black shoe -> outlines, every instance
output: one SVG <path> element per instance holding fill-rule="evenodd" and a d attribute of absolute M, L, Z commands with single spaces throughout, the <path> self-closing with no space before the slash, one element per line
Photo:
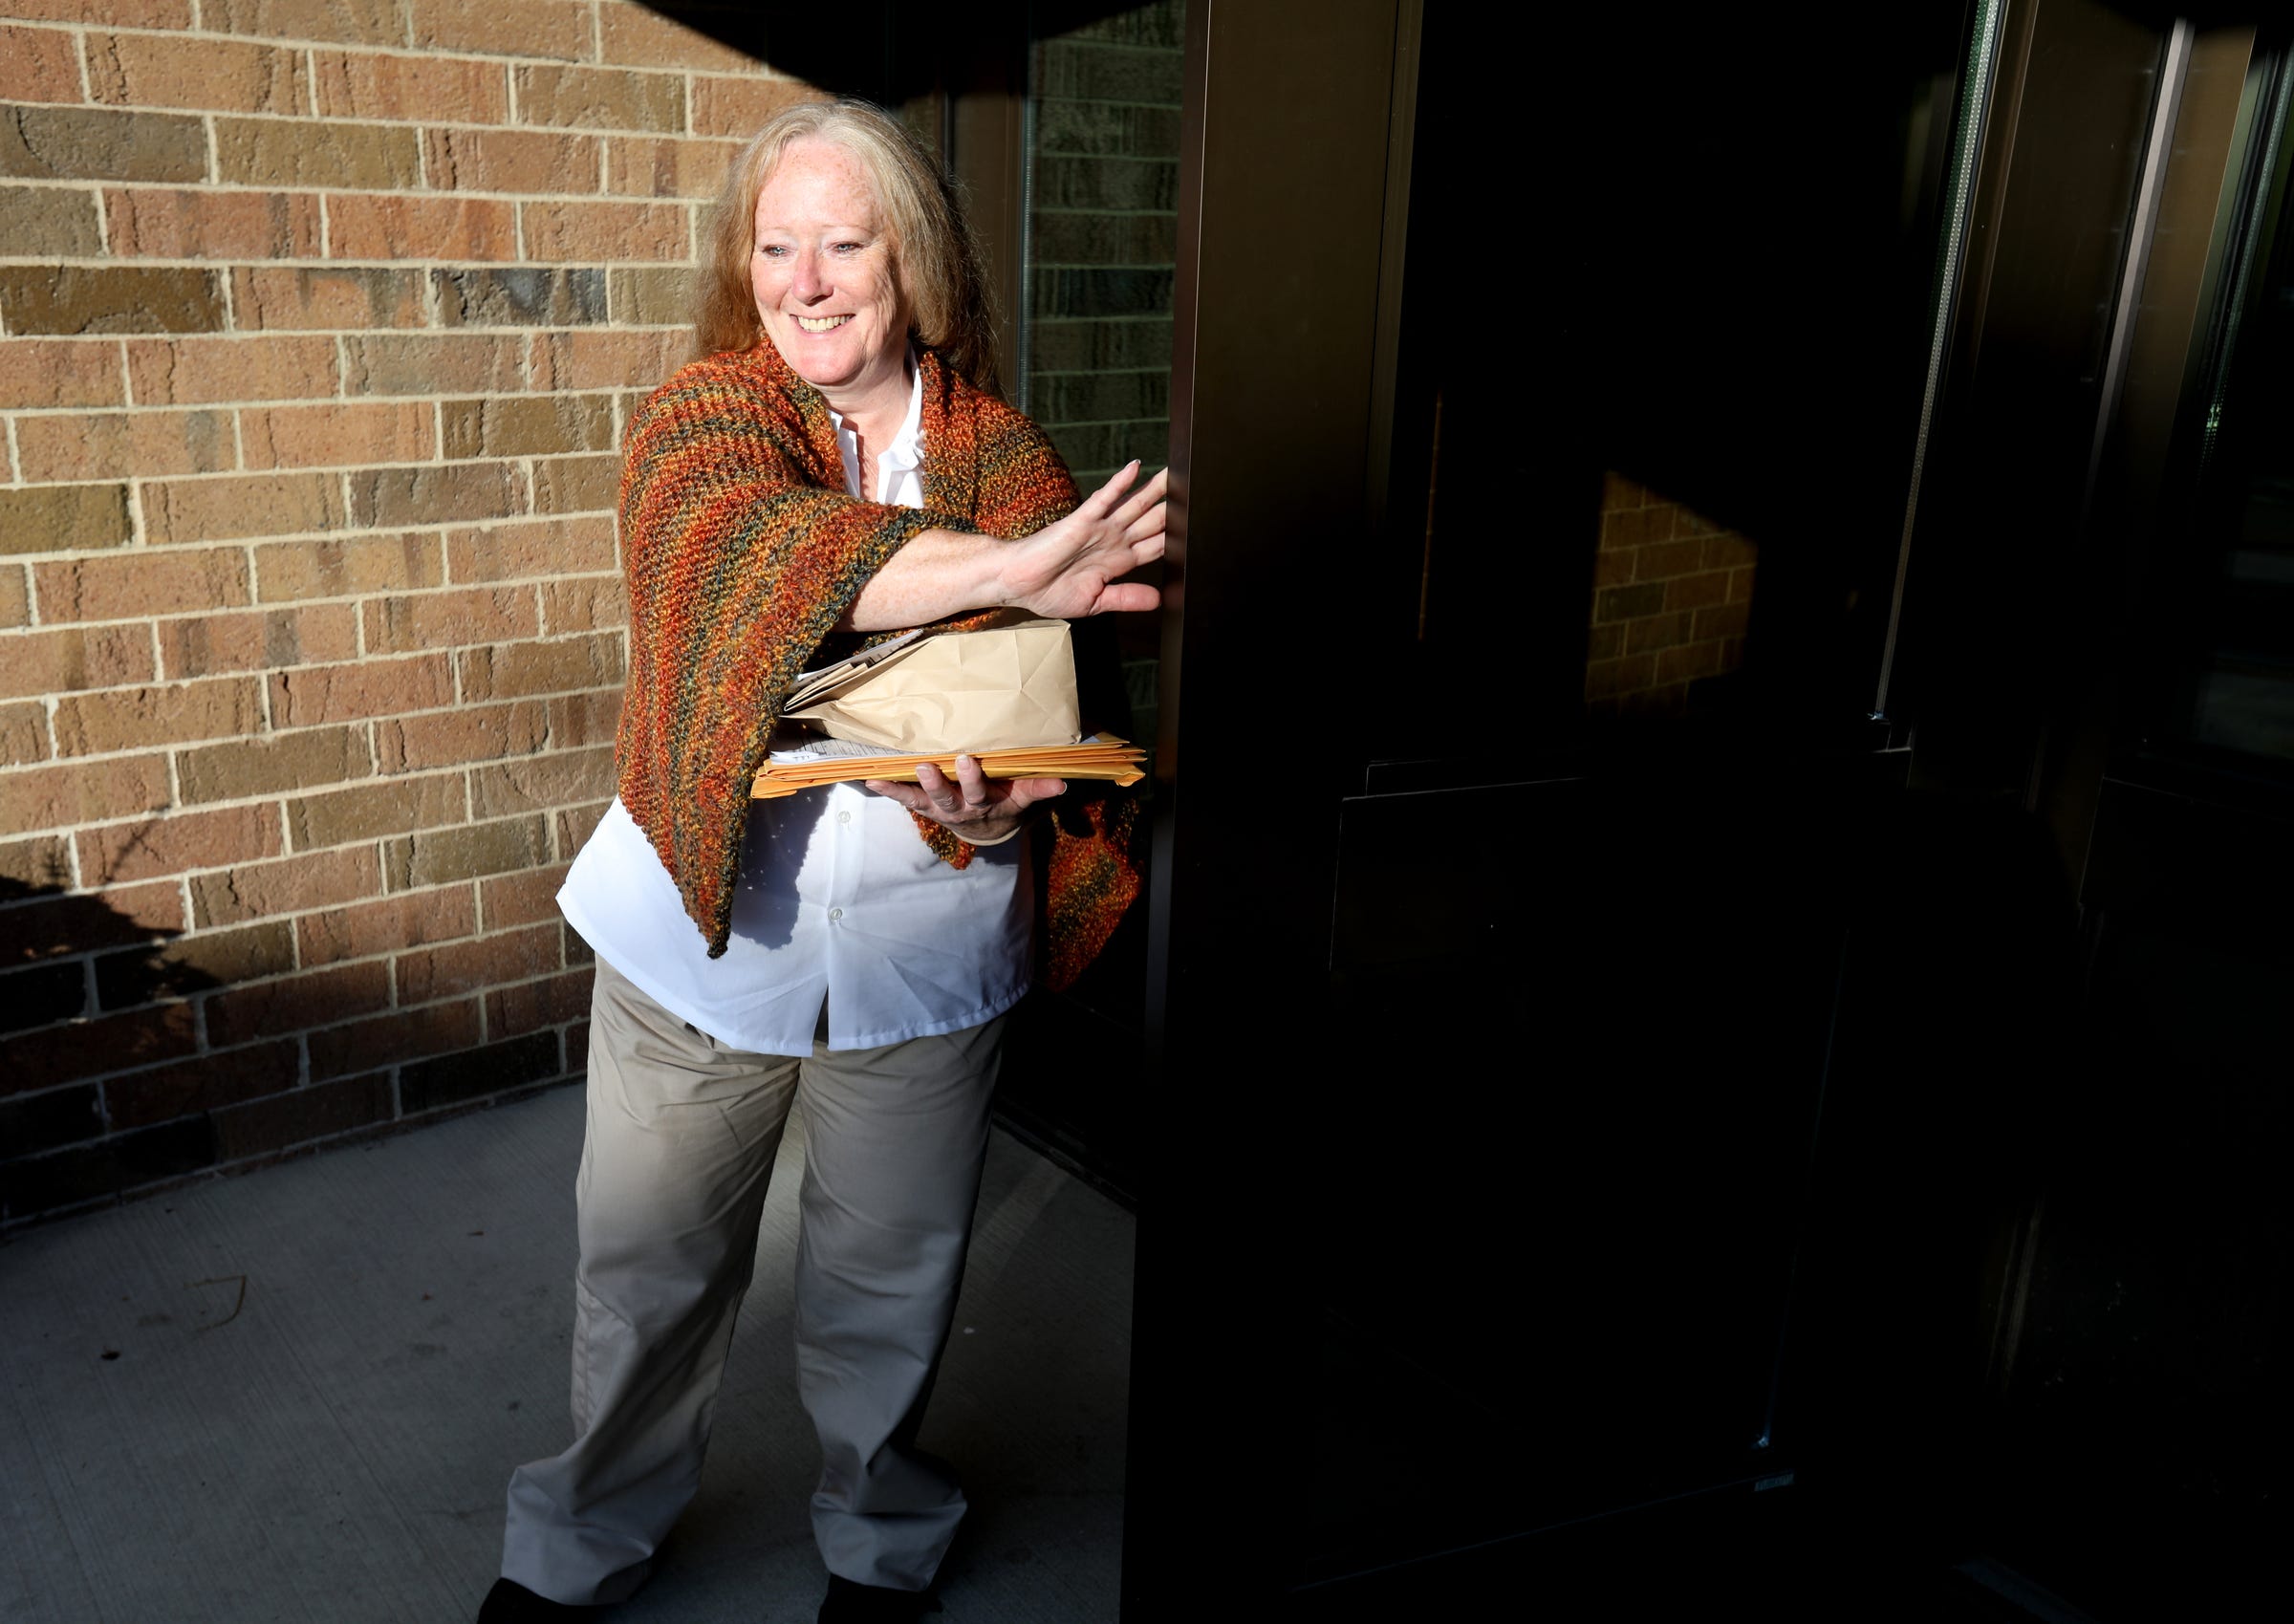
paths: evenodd
<path fill-rule="evenodd" d="M 476 1624 L 549 1624 L 552 1621 L 600 1619 L 606 1611 L 604 1606 L 564 1604 L 539 1595 L 521 1585 L 505 1577 L 497 1580 L 483 1601 Z"/>
<path fill-rule="evenodd" d="M 832 1573 L 827 1593 L 817 1615 L 817 1624 L 915 1624 L 928 1613 L 940 1610 L 927 1592 L 864 1585 Z"/>

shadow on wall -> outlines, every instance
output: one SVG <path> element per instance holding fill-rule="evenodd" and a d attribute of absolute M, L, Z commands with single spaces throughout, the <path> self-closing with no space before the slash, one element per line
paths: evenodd
<path fill-rule="evenodd" d="M 51 872 L 36 882 L 0 876 L 0 1036 L 8 1060 L 0 1081 L 0 1220 L 14 1220 L 206 1166 L 218 1159 L 213 1114 L 180 1115 L 185 1090 L 198 1087 L 170 1067 L 108 1083 L 70 1079 L 123 1070 L 191 1048 L 194 1018 L 188 996 L 224 985 L 206 970 L 170 955 L 168 945 L 181 930 L 152 927 L 96 895 L 66 895 L 66 875 Z M 92 1023 L 81 1018 L 138 1005 L 134 1016 Z"/>

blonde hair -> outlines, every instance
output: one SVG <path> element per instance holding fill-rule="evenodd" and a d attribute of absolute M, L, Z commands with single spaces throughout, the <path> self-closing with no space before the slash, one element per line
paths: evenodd
<path fill-rule="evenodd" d="M 920 140 L 882 109 L 859 99 L 795 103 L 773 116 L 735 159 L 712 214 L 697 292 L 696 332 L 699 355 L 749 348 L 765 335 L 749 277 L 757 197 L 790 146 L 806 139 L 827 141 L 855 157 L 866 173 L 892 237 L 897 275 L 916 340 L 935 350 L 968 381 L 992 394 L 998 393 L 993 319 L 974 240 L 959 206 L 953 181 Z"/>

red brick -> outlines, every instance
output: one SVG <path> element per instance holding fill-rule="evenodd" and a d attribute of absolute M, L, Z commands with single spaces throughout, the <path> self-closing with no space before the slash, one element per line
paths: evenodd
<path fill-rule="evenodd" d="M 588 1014 L 594 991 L 595 966 L 587 966 L 547 978 L 491 991 L 486 997 L 489 1036 L 505 1038 L 581 1019 Z"/>
<path fill-rule="evenodd" d="M 689 25 L 638 5 L 610 5 L 601 9 L 599 21 L 603 61 L 638 66 L 700 68 L 737 73 L 753 70 L 763 63 L 762 29 L 751 23 L 747 31 L 753 52 L 724 42 Z M 737 11 L 722 9 L 712 20 L 721 25 L 740 25 L 744 20 Z"/>
<path fill-rule="evenodd" d="M 14 767 L 48 761 L 56 752 L 51 747 L 46 708 L 36 701 L 0 704 L 0 766 Z"/>
<path fill-rule="evenodd" d="M 338 850 L 236 867 L 192 877 L 189 883 L 195 920 L 201 929 L 303 912 L 378 897 L 381 892 L 379 861 L 372 847 Z"/>
<path fill-rule="evenodd" d="M 262 725 L 261 700 L 255 682 L 246 678 L 226 678 L 204 682 L 121 689 L 69 697 L 58 702 L 54 721 L 60 753 L 76 756 L 251 733 Z"/>
<path fill-rule="evenodd" d="M 281 840 L 277 809 L 269 805 L 253 805 L 208 812 L 193 812 L 77 832 L 78 862 L 84 884 L 102 885 L 236 864 L 254 858 L 279 855 Z"/>
<path fill-rule="evenodd" d="M 1743 536 L 1730 532 L 1707 537 L 1702 544 L 1701 565 L 1705 569 L 1727 568 L 1751 565 L 1757 560 L 1758 548 Z"/>
<path fill-rule="evenodd" d="M 542 632 L 552 637 L 574 632 L 588 632 L 621 626 L 627 623 L 627 598 L 623 583 L 619 575 L 600 575 L 544 583 L 541 589 Z"/>
<path fill-rule="evenodd" d="M 557 850 L 561 855 L 570 855 L 579 851 L 586 843 L 610 805 L 610 800 L 599 800 L 583 807 L 565 809 L 555 813 L 552 822 Z"/>
<path fill-rule="evenodd" d="M 21 840 L 0 842 L 0 879 L 11 880 L 25 888 L 53 889 L 68 886 L 71 876 L 68 839 L 58 835 L 42 835 Z M 8 956 L 0 950 L 0 963 Z"/>
<path fill-rule="evenodd" d="M 1714 675 L 1722 669 L 1722 650 L 1717 641 L 1665 649 L 1658 653 L 1656 676 L 1663 682 L 1686 682 L 1697 678 Z"/>
<path fill-rule="evenodd" d="M 315 257 L 319 251 L 319 206 L 313 194 L 114 188 L 105 194 L 110 253 L 124 257 L 254 259 Z"/>
<path fill-rule="evenodd" d="M 448 531 L 446 541 L 447 574 L 458 584 L 608 572 L 617 569 L 613 519 L 581 517 L 524 522 Z"/>
<path fill-rule="evenodd" d="M 32 568 L 41 618 L 50 621 L 103 620 L 242 607 L 249 604 L 245 559 L 235 549 L 92 558 L 38 564 Z"/>
<path fill-rule="evenodd" d="M 610 455 L 546 459 L 534 464 L 533 510 L 539 514 L 612 513 L 617 505 L 619 479 L 619 458 Z"/>
<path fill-rule="evenodd" d="M 463 879 L 532 868 L 549 860 L 548 835 L 539 815 L 419 832 L 385 841 L 381 850 L 385 881 L 394 893 Z"/>
<path fill-rule="evenodd" d="M 106 1007 L 130 1007 L 162 999 L 268 978 L 293 967 L 293 932 L 290 921 L 268 920 L 243 927 L 159 941 L 137 948 L 101 954 L 94 964 L 99 998 Z M 116 891 L 103 894 L 106 900 L 122 894 Z M 172 895 L 178 888 L 171 883 L 165 889 Z"/>
<path fill-rule="evenodd" d="M 338 384 L 335 341 L 330 337 L 286 336 L 245 337 L 135 338 L 126 341 L 127 371 L 138 405 L 177 405 L 255 401 L 333 396 Z"/>
<path fill-rule="evenodd" d="M 507 517 L 524 510 L 524 483 L 515 465 L 494 462 L 426 467 L 390 467 L 357 471 L 350 479 L 352 516 L 362 527 L 382 528 L 433 525 Z"/>
<path fill-rule="evenodd" d="M 352 267 L 257 267 L 237 269 L 231 272 L 232 310 L 235 325 L 242 331 L 417 328 L 426 324 L 422 272 L 409 269 Z"/>
<path fill-rule="evenodd" d="M 181 885 L 172 881 L 115 887 L 98 892 L 62 896 L 44 896 L 0 908 L 0 968 L 111 947 L 157 943 L 180 933 L 184 927 Z M 68 870 L 49 872 L 46 884 L 68 884 Z"/>
<path fill-rule="evenodd" d="M 254 549 L 258 597 L 265 602 L 340 596 L 439 585 L 442 579 L 442 549 L 435 535 L 405 534 L 281 543 Z"/>
<path fill-rule="evenodd" d="M 599 188 L 602 141 L 598 137 L 552 131 L 437 129 L 424 132 L 426 181 L 433 190 L 559 194 L 595 193 Z"/>
<path fill-rule="evenodd" d="M 357 612 L 351 604 L 323 604 L 307 607 L 171 619 L 158 622 L 163 670 L 172 679 L 353 660 L 358 656 Z"/>
<path fill-rule="evenodd" d="M 1694 636 L 1699 641 L 1742 636 L 1747 629 L 1749 618 L 1749 603 L 1725 603 L 1697 611 L 1694 619 Z"/>
<path fill-rule="evenodd" d="M 330 188 L 375 190 L 411 187 L 420 184 L 420 148 L 417 133 L 410 127 L 305 119 L 254 119 L 219 117 L 211 119 L 215 177 L 223 183 L 281 189 Z"/>
<path fill-rule="evenodd" d="M 29 575 L 23 568 L 12 565 L 0 566 L 0 629 L 21 628 L 30 625 L 31 610 Z M 0 639 L 0 661 L 6 659 L 5 651 L 11 639 Z"/>
<path fill-rule="evenodd" d="M 370 654 L 394 653 L 502 641 L 538 635 L 539 626 L 534 591 L 529 587 L 491 587 L 369 600 L 364 607 L 366 646 Z"/>
<path fill-rule="evenodd" d="M 525 342 L 522 337 L 470 335 L 358 335 L 345 337 L 345 392 L 352 395 L 431 395 L 440 393 L 511 392 L 525 388 Z"/>
<path fill-rule="evenodd" d="M 80 414 L 27 417 L 16 421 L 19 467 L 26 482 L 46 482 L 213 472 L 228 469 L 235 462 L 229 414 L 216 411 Z"/>
<path fill-rule="evenodd" d="M 428 403 L 387 401 L 342 404 L 250 408 L 240 412 L 241 443 L 246 464 L 251 468 L 319 466 L 427 460 L 435 454 L 433 412 Z"/>
<path fill-rule="evenodd" d="M 1700 568 L 1702 543 L 1694 540 L 1647 545 L 1632 552 L 1634 580 L 1666 579 L 1695 573 Z"/>
<path fill-rule="evenodd" d="M 227 1161 L 267 1154 L 317 1141 L 389 1121 L 394 1115 L 394 1091 L 388 1071 L 310 1086 L 213 1113 L 211 1119 L 219 1159 Z"/>
<path fill-rule="evenodd" d="M 549 735 L 551 748 L 567 749 L 588 745 L 612 744 L 616 740 L 623 694 L 617 689 L 556 696 L 548 701 L 550 717 Z"/>
<path fill-rule="evenodd" d="M 747 139 L 756 133 L 769 118 L 787 106 L 803 101 L 828 99 L 824 93 L 799 81 L 746 76 L 696 76 L 693 83 L 692 133 L 699 136 Z"/>
<path fill-rule="evenodd" d="M 614 435 L 613 399 L 606 393 L 530 395 L 444 401 L 440 411 L 444 455 L 450 460 L 483 456 L 523 456 L 602 450 L 612 446 Z"/>
<path fill-rule="evenodd" d="M 383 835 L 465 822 L 467 815 L 466 790 L 462 773 L 451 773 L 411 780 L 397 780 L 290 799 L 284 810 L 294 849 L 302 851 L 370 841 Z"/>
<path fill-rule="evenodd" d="M 189 1003 L 176 1003 L 97 1019 L 49 1027 L 0 1040 L 0 1095 L 27 1093 L 110 1072 L 154 1063 L 192 1052 L 196 1043 L 195 1014 Z"/>
<path fill-rule="evenodd" d="M 592 7 L 583 0 L 490 0 L 484 6 L 472 6 L 465 0 L 410 0 L 414 44 L 422 48 L 577 60 L 593 56 Z"/>
<path fill-rule="evenodd" d="M 0 74 L 5 74 L 8 99 L 18 102 L 79 103 L 82 99 L 79 68 L 73 35 L 59 31 L 0 26 Z"/>
<path fill-rule="evenodd" d="M 372 1017 L 312 1032 L 308 1038 L 313 1081 L 319 1081 L 375 1067 L 476 1047 L 481 1042 L 479 1001 L 474 996 L 458 1002 Z"/>
<path fill-rule="evenodd" d="M 530 64 L 512 70 L 520 124 L 555 127 L 682 133 L 685 128 L 685 80 L 682 75 L 617 69 Z"/>
<path fill-rule="evenodd" d="M 652 389 L 686 360 L 691 341 L 686 334 L 673 330 L 627 332 L 556 332 L 537 336 L 534 354 L 534 388 L 550 390 L 634 388 Z"/>
<path fill-rule="evenodd" d="M 102 1088 L 113 1130 L 135 1128 L 255 1099 L 295 1087 L 300 1073 L 300 1046 L 291 1039 L 211 1054 L 107 1079 Z"/>
<path fill-rule="evenodd" d="M 1669 611 L 1691 610 L 1724 601 L 1728 592 L 1729 576 L 1718 571 L 1670 579 L 1665 584 L 1665 608 Z"/>
<path fill-rule="evenodd" d="M 91 32 L 85 44 L 92 99 L 105 104 L 292 115 L 311 111 L 302 52 L 262 45 L 216 39 Z"/>
<path fill-rule="evenodd" d="M 489 932 L 539 921 L 556 922 L 560 915 L 554 899 L 568 873 L 568 864 L 557 865 L 487 878 L 480 883 L 481 926 Z"/>
<path fill-rule="evenodd" d="M 296 920 L 302 962 L 308 966 L 322 965 L 472 935 L 476 927 L 473 887 L 466 883 L 410 893 L 379 900 L 303 916 Z"/>
<path fill-rule="evenodd" d="M 141 757 L 0 770 L 0 827 L 13 834 L 44 829 L 63 829 L 90 822 L 162 811 L 173 803 L 163 756 L 155 754 Z"/>
<path fill-rule="evenodd" d="M 682 204 L 649 203 L 530 201 L 519 205 L 527 258 L 539 261 L 682 261 L 690 257 L 690 210 Z"/>
<path fill-rule="evenodd" d="M 0 553 L 78 551 L 126 546 L 134 538 L 126 485 L 54 485 L 0 489 Z"/>
<path fill-rule="evenodd" d="M 410 1006 L 543 975 L 561 968 L 558 928 L 553 922 L 398 955 L 394 962 L 399 1002 Z"/>
<path fill-rule="evenodd" d="M 7 0 L 8 15 L 26 20 L 162 30 L 182 30 L 193 27 L 193 0 Z"/>
<path fill-rule="evenodd" d="M 447 655 L 438 654 L 408 659 L 297 668 L 271 675 L 272 722 L 275 726 L 295 726 L 442 707 L 454 703 L 453 680 Z"/>
<path fill-rule="evenodd" d="M 710 199 L 723 187 L 733 158 L 742 150 L 742 141 L 692 140 L 671 137 L 615 136 L 607 141 L 606 189 L 615 194 L 667 198 Z"/>
<path fill-rule="evenodd" d="M 347 517 L 342 478 L 337 474 L 262 474 L 216 479 L 146 483 L 141 490 L 146 540 L 158 546 L 340 529 Z"/>
<path fill-rule="evenodd" d="M 1623 623 L 1625 652 L 1638 654 L 1692 641 L 1693 617 L 1687 613 L 1655 616 Z"/>
<path fill-rule="evenodd" d="M 1600 698 L 1645 686 L 1654 675 L 1655 666 L 1653 657 L 1640 656 L 1617 660 L 1588 662 L 1586 691 L 1588 698 Z"/>
<path fill-rule="evenodd" d="M 542 701 L 520 701 L 512 704 L 457 707 L 411 717 L 379 719 L 376 724 L 376 745 L 380 771 L 389 774 L 494 759 L 542 748 L 548 737 L 548 712 Z"/>
<path fill-rule="evenodd" d="M 324 41 L 384 46 L 404 44 L 406 29 L 402 0 L 203 0 L 201 23 L 208 31 L 300 41 Z"/>
<path fill-rule="evenodd" d="M 124 398 L 118 340 L 47 339 L 13 337 L 7 340 L 10 366 L 0 370 L 0 408 L 48 408 L 122 404 Z"/>
<path fill-rule="evenodd" d="M 320 785 L 333 785 L 368 777 L 372 770 L 365 731 L 361 726 L 305 729 L 176 752 L 179 796 L 187 805 L 272 794 Z"/>
<path fill-rule="evenodd" d="M 1756 571 L 1752 568 L 1742 568 L 1729 571 L 1726 600 L 1733 603 L 1748 603 L 1753 595 Z"/>
<path fill-rule="evenodd" d="M 605 633 L 544 642 L 512 643 L 496 648 L 465 651 L 460 656 L 464 701 L 471 703 L 549 693 L 601 688 L 620 684 L 625 675 L 621 639 L 616 634 Z"/>
<path fill-rule="evenodd" d="M 0 696 L 44 695 L 149 681 L 156 675 L 150 638 L 144 626 L 74 627 L 52 631 L 32 631 L 0 637 Z"/>
<path fill-rule="evenodd" d="M 497 124 L 508 118 L 507 72 L 503 64 L 439 56 L 322 51 L 314 53 L 316 108 L 321 117 Z"/>
<path fill-rule="evenodd" d="M 477 769 L 470 775 L 470 802 L 472 818 L 490 818 L 609 799 L 615 791 L 614 747 L 608 745 L 578 750 L 564 750 L 519 758 Z"/>
<path fill-rule="evenodd" d="M 462 260 L 512 260 L 518 258 L 516 205 L 506 201 L 462 197 L 441 198 L 337 194 L 330 198 L 328 208 L 328 251 L 331 256 L 360 260 L 404 258 Z"/>
<path fill-rule="evenodd" d="M 390 983 L 386 964 L 379 960 L 264 981 L 220 991 L 205 999 L 205 1013 L 209 1041 L 219 1047 L 283 1035 L 368 1014 L 390 1007 Z"/>

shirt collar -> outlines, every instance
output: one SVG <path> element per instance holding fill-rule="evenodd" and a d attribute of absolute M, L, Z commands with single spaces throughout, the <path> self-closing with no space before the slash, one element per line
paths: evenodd
<path fill-rule="evenodd" d="M 907 355 L 912 382 L 906 416 L 889 445 L 879 454 L 880 464 L 887 476 L 915 469 L 921 462 L 920 422 L 923 383 L 921 362 L 912 344 Z M 848 482 L 859 484 L 852 434 L 846 429 L 843 416 L 831 406 L 829 412 L 847 468 Z"/>

